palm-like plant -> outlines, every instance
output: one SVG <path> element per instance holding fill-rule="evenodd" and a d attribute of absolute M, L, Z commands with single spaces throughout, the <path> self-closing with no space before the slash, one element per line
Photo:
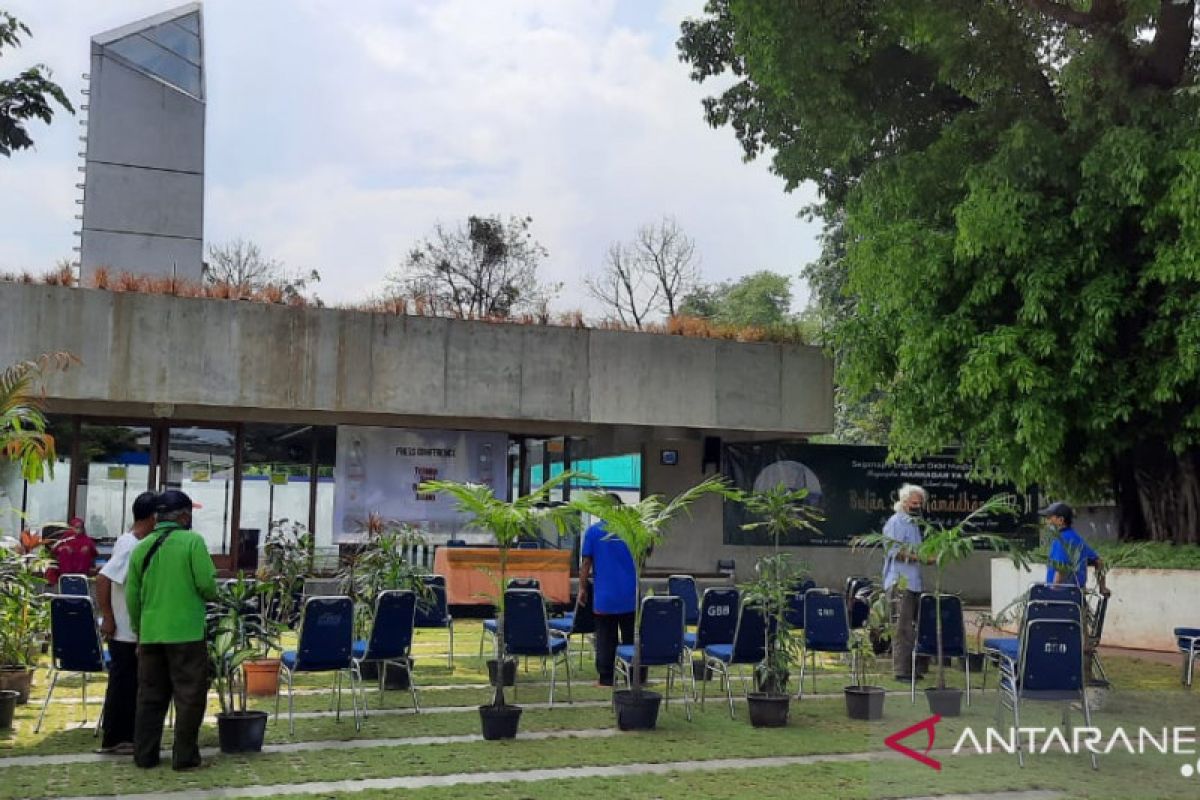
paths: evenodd
<path fill-rule="evenodd" d="M 67 353 L 57 353 L 13 364 L 0 373 L 0 452 L 5 460 L 19 463 L 23 477 L 30 481 L 37 481 L 53 471 L 53 465 L 56 454 L 54 437 L 47 431 L 40 385 L 41 378 L 48 371 L 56 369 L 66 370 L 77 358 Z"/>
<path fill-rule="evenodd" d="M 660 495 L 651 495 L 636 503 L 624 504 L 602 493 L 590 492 L 570 502 L 570 506 L 603 521 L 609 537 L 621 539 L 630 550 L 635 568 L 635 584 L 640 598 L 641 578 L 647 558 L 654 547 L 664 539 L 667 526 L 676 518 L 687 511 L 695 501 L 708 494 L 729 494 L 723 478 L 712 477 L 667 501 Z M 642 696 L 641 673 L 641 602 L 635 604 L 634 651 L 632 666 L 632 691 L 635 698 Z"/>
<path fill-rule="evenodd" d="M 916 519 L 922 533 L 922 542 L 918 545 L 900 544 L 880 533 L 857 537 L 851 542 L 854 547 L 877 547 L 896 548 L 897 553 L 913 557 L 934 567 L 935 574 L 934 589 L 936 612 L 937 690 L 946 689 L 945 680 L 941 602 L 944 573 L 949 565 L 967 559 L 975 549 L 988 548 L 1001 553 L 1007 553 L 1014 563 L 1023 568 L 1028 561 L 1028 556 L 1018 543 L 999 535 L 971 532 L 986 518 L 992 516 L 1014 516 L 1020 511 L 1015 496 L 1008 494 L 999 494 L 990 498 L 955 525 L 947 527 L 926 518 Z"/>
<path fill-rule="evenodd" d="M 567 471 L 556 476 L 528 495 L 509 501 L 497 498 L 490 486 L 443 480 L 426 481 L 420 485 L 419 491 L 444 494 L 454 498 L 459 511 L 470 517 L 469 527 L 490 533 L 495 539 L 499 552 L 499 573 L 492 575 L 494 588 L 492 598 L 497 611 L 496 651 L 498 664 L 492 705 L 496 708 L 504 708 L 502 657 L 504 650 L 504 591 L 506 586 L 509 549 L 522 537 L 539 535 L 545 523 L 553 524 L 559 533 L 566 533 L 578 524 L 577 516 L 570 505 L 548 506 L 546 502 L 552 490 L 570 480 L 592 480 L 591 476 Z"/>

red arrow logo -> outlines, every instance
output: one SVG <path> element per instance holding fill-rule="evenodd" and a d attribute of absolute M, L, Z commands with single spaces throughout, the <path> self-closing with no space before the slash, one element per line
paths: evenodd
<path fill-rule="evenodd" d="M 898 732 L 885 739 L 886 746 L 908 757 L 936 770 L 941 771 L 941 762 L 928 756 L 934 744 L 936 725 L 942 720 L 941 715 L 935 715 L 912 726 Z M 918 752 L 900 743 L 904 739 L 922 730 L 926 731 L 928 736 L 927 744 L 923 752 Z"/>

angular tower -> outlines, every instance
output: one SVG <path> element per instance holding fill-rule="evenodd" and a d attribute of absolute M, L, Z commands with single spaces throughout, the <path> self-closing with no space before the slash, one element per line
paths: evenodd
<path fill-rule="evenodd" d="M 198 282 L 202 278 L 204 177 L 205 90 L 201 4 L 192 3 L 92 37 L 80 262 L 83 285 L 99 266 L 113 271 L 177 277 Z"/>

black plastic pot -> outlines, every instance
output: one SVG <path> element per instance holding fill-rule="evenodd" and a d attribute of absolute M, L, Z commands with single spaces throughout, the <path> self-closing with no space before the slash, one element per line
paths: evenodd
<path fill-rule="evenodd" d="M 846 686 L 844 692 L 847 714 L 850 719 L 871 721 L 882 719 L 884 703 L 886 696 L 885 690 L 881 687 L 873 686 Z"/>
<path fill-rule="evenodd" d="M 19 693 L 18 704 L 27 704 L 29 697 L 34 669 L 22 666 L 0 666 L 0 690 L 13 690 Z"/>
<path fill-rule="evenodd" d="M 217 714 L 218 737 L 221 753 L 252 753 L 261 752 L 265 736 L 268 714 L 264 711 L 247 711 L 241 712 Z"/>
<path fill-rule="evenodd" d="M 964 692 L 960 688 L 946 689 L 926 688 L 925 692 L 931 713 L 945 717 L 957 717 L 961 715 L 962 704 Z"/>
<path fill-rule="evenodd" d="M 635 696 L 632 690 L 619 690 L 613 692 L 613 703 L 616 714 L 618 728 L 623 731 L 644 730 L 651 730 L 655 728 L 662 697 L 659 693 L 643 690 L 639 696 Z"/>
<path fill-rule="evenodd" d="M 712 676 L 711 670 L 703 660 L 695 659 L 692 662 L 692 668 L 693 676 L 696 681 L 704 681 L 711 680 Z"/>
<path fill-rule="evenodd" d="M 483 739 L 490 741 L 515 738 L 519 728 L 519 724 L 522 708 L 518 706 L 511 705 L 499 707 L 489 705 L 479 707 Z"/>
<path fill-rule="evenodd" d="M 514 657 L 505 660 L 503 671 L 503 687 L 509 687 L 514 686 L 517 667 L 517 661 Z M 495 686 L 497 681 L 497 661 L 494 659 L 488 659 L 487 664 L 490 685 Z"/>
<path fill-rule="evenodd" d="M 967 665 L 970 672 L 978 673 L 983 671 L 984 663 L 984 653 L 969 652 L 967 655 Z"/>
<path fill-rule="evenodd" d="M 15 709 L 20 694 L 14 690 L 0 690 L 0 730 L 8 730 L 12 728 Z"/>
<path fill-rule="evenodd" d="M 397 664 L 387 664 L 385 672 L 384 685 L 385 689 L 393 689 L 406 690 L 410 688 L 410 670 L 414 660 L 410 658 L 408 662 L 410 667 L 406 668 Z M 380 664 L 374 661 L 361 663 L 361 676 L 364 681 L 377 681 L 379 676 Z"/>
<path fill-rule="evenodd" d="M 747 694 L 747 698 L 750 721 L 753 727 L 759 728 L 768 727 L 784 727 L 788 723 L 790 708 L 790 697 L 786 693 L 778 694 L 757 692 Z"/>

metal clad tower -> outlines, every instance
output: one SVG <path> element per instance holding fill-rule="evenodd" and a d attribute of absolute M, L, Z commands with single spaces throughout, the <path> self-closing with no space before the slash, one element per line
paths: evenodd
<path fill-rule="evenodd" d="M 81 277 L 85 282 L 99 266 L 113 271 L 178 277 L 198 282 L 202 276 L 203 242 L 205 87 L 201 4 L 193 3 L 94 36 L 91 43 L 85 173 L 80 259 Z"/>

